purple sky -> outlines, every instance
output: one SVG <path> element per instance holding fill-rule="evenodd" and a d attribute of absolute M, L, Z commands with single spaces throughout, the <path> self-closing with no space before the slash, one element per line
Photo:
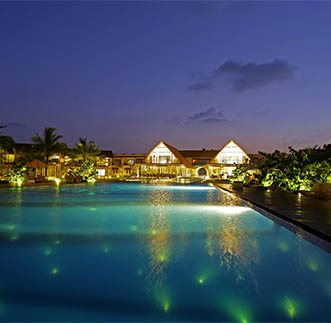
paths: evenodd
<path fill-rule="evenodd" d="M 287 144 L 296 147 L 319 145 L 331 141 L 331 2 L 166 2 L 0 2 L 0 35 L 1 47 L 0 91 L 1 123 L 9 126 L 3 133 L 12 135 L 17 142 L 29 142 L 29 138 L 45 126 L 55 126 L 69 146 L 78 141 L 78 137 L 87 137 L 101 147 L 119 153 L 146 152 L 161 139 L 180 149 L 220 148 L 229 139 L 234 139 L 250 153 L 284 148 L 284 137 Z"/>

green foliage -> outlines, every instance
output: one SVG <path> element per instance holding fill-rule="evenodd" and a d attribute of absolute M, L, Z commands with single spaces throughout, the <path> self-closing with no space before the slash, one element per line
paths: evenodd
<path fill-rule="evenodd" d="M 98 156 L 99 156 L 101 152 L 99 147 L 97 147 L 93 141 L 91 141 L 87 142 L 87 138 L 79 138 L 79 143 L 75 144 L 75 148 L 73 150 L 73 154 L 75 159 L 78 160 L 88 161 L 89 160 L 96 160 Z"/>
<path fill-rule="evenodd" d="M 36 154 L 40 160 L 48 164 L 50 158 L 53 154 L 57 153 L 66 152 L 67 148 L 66 144 L 58 141 L 64 136 L 57 135 L 56 128 L 49 127 L 45 127 L 42 138 L 38 133 L 30 139 L 34 142 L 33 149 Z"/>
<path fill-rule="evenodd" d="M 1 135 L 1 130 L 0 132 L 0 162 L 3 162 L 4 156 L 4 155 L 8 153 L 12 153 L 14 150 L 15 141 L 14 141 L 12 137 L 8 136 Z M 5 128 L 7 127 L 5 126 L 0 126 L 0 129 Z"/>
<path fill-rule="evenodd" d="M 289 191 L 312 190 L 315 183 L 331 183 L 331 144 L 328 145 L 324 145 L 322 149 L 317 147 L 296 150 L 289 146 L 289 154 L 282 153 L 277 150 L 271 154 L 261 153 L 259 154 L 263 156 L 262 160 L 257 167 L 259 171 L 259 175 L 257 176 L 259 184 L 265 187 L 275 187 Z"/>
<path fill-rule="evenodd" d="M 248 167 L 249 169 L 249 165 L 243 164 L 238 164 L 235 169 L 234 169 L 230 178 L 230 182 L 232 183 L 236 181 L 239 181 L 244 183 L 245 184 L 252 182 L 253 178 L 253 177 L 249 172 Z"/>
<path fill-rule="evenodd" d="M 84 180 L 88 181 L 95 180 L 96 173 L 94 171 L 94 162 L 90 160 L 86 160 L 88 161 L 83 161 L 78 169 L 75 174 L 77 176 L 81 176 L 83 179 Z"/>
<path fill-rule="evenodd" d="M 20 184 L 26 180 L 26 176 L 27 166 L 25 161 L 19 161 L 15 163 L 14 163 L 11 168 L 5 176 L 9 181 L 9 182 L 13 183 Z"/>

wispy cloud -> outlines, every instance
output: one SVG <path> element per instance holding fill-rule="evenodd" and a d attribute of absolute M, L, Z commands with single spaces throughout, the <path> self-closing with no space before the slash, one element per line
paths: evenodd
<path fill-rule="evenodd" d="M 182 117 L 176 116 L 168 120 L 169 123 L 182 124 L 188 124 L 193 122 L 204 123 L 222 123 L 227 121 L 227 119 L 225 118 L 222 110 L 219 110 L 213 107 L 194 113 L 191 115 L 184 117 Z"/>
<path fill-rule="evenodd" d="M 190 91 L 191 90 L 196 91 L 204 91 L 212 89 L 214 86 L 213 82 L 211 81 L 201 81 L 189 86 Z"/>
<path fill-rule="evenodd" d="M 226 76 L 230 76 L 231 87 L 234 92 L 239 93 L 244 91 L 259 88 L 274 83 L 279 83 L 291 80 L 293 78 L 296 67 L 290 64 L 285 60 L 275 59 L 273 62 L 259 64 L 252 62 L 245 64 L 230 60 L 227 61 L 221 65 L 215 70 L 209 74 L 207 78 L 199 81 L 189 86 L 189 90 L 196 91 L 207 91 L 213 88 L 216 84 L 217 80 Z"/>
<path fill-rule="evenodd" d="M 18 122 L 9 122 L 5 124 L 6 127 L 11 128 L 24 128 L 29 127 L 26 124 Z"/>

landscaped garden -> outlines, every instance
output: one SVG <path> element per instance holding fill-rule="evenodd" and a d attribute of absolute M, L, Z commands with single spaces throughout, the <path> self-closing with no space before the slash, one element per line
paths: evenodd
<path fill-rule="evenodd" d="M 313 190 L 315 184 L 331 184 L 331 144 L 327 144 L 322 147 L 315 147 L 296 150 L 289 146 L 289 154 L 276 150 L 272 153 L 266 153 L 260 152 L 258 157 L 253 163 L 238 165 L 234 171 L 231 181 L 240 181 L 247 185 L 253 185 L 262 187 L 273 188 L 294 192 L 303 191 L 309 191 Z"/>

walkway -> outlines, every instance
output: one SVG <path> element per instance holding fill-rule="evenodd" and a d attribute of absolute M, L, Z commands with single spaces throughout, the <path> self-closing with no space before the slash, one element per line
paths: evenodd
<path fill-rule="evenodd" d="M 217 184 L 218 187 L 236 194 L 243 199 L 250 202 L 255 205 L 299 227 L 308 232 L 313 234 L 331 243 L 331 201 L 320 200 L 312 196 L 300 194 L 295 194 L 283 191 L 275 191 L 251 188 L 233 189 L 230 184 Z"/>

